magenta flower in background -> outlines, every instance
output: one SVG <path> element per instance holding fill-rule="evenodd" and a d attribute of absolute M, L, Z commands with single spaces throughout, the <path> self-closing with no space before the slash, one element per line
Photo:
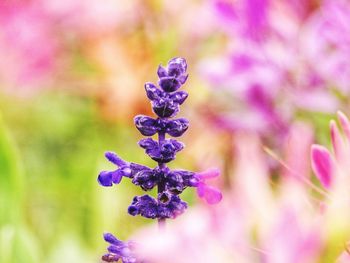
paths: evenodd
<path fill-rule="evenodd" d="M 238 32 L 242 37 L 255 41 L 263 40 L 269 28 L 268 25 L 268 16 L 270 0 L 256 0 L 234 1 L 218 0 L 216 1 L 212 1 L 215 9 L 218 13 L 218 18 L 224 28 L 230 33 L 234 34 Z"/>
<path fill-rule="evenodd" d="M 325 188 L 330 189 L 337 173 L 337 169 L 341 168 L 345 168 L 344 166 L 350 159 L 350 122 L 343 112 L 338 111 L 338 119 L 341 125 L 343 132 L 344 136 L 342 136 L 337 125 L 333 119 L 330 124 L 331 133 L 331 137 L 334 155 L 325 147 L 321 145 L 316 144 L 312 146 L 311 153 L 312 167 L 315 174 Z"/>
<path fill-rule="evenodd" d="M 325 225 L 327 229 L 327 235 L 329 246 L 336 246 L 336 244 L 342 243 L 345 250 L 341 255 L 341 249 L 335 249 L 340 256 L 337 262 L 348 262 L 349 256 L 348 242 L 350 238 L 349 224 L 350 194 L 349 196 L 350 174 L 349 166 L 350 156 L 350 122 L 344 113 L 340 112 L 337 113 L 342 133 L 333 119 L 330 123 L 331 138 L 333 149 L 333 154 L 326 147 L 316 144 L 312 146 L 311 151 L 312 167 L 316 176 L 326 190 L 327 196 L 321 204 L 325 219 Z"/>
<path fill-rule="evenodd" d="M 204 58 L 199 65 L 199 71 L 215 90 L 215 94 L 220 102 L 221 115 L 217 109 L 209 115 L 210 119 L 220 126 L 231 131 L 244 130 L 254 130 L 265 136 L 277 138 L 285 135 L 289 125 L 300 112 L 314 112 L 331 113 L 343 106 L 343 101 L 339 98 L 337 91 L 346 96 L 350 64 L 348 46 L 350 8 L 348 1 L 323 1 L 319 3 L 315 1 L 254 1 L 250 0 L 234 1 L 219 1 L 212 1 L 214 9 L 217 13 L 218 28 L 228 39 L 227 47 L 215 57 Z M 219 88 L 224 96 L 220 98 Z"/>
<path fill-rule="evenodd" d="M 313 68 L 317 74 L 321 76 L 329 88 L 333 87 L 337 89 L 345 95 L 349 93 L 350 71 L 350 2 L 345 0 L 329 0 L 324 2 L 320 8 L 310 17 L 309 21 L 305 24 L 304 31 L 302 35 L 302 44 L 305 57 L 309 63 L 312 63 Z"/>

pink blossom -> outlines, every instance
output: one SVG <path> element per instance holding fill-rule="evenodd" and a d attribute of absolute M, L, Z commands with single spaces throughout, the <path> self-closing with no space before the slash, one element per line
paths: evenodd
<path fill-rule="evenodd" d="M 333 156 L 326 147 L 319 145 L 313 145 L 311 149 L 311 153 L 312 167 L 315 174 L 325 188 L 330 188 L 335 177 L 339 166 L 343 168 L 346 163 L 350 157 L 350 123 L 346 115 L 339 111 L 337 115 L 342 129 L 345 136 L 342 136 L 336 123 L 332 120 L 330 123 L 331 135 L 331 139 L 334 152 Z"/>
<path fill-rule="evenodd" d="M 234 262 L 247 263 L 251 262 L 282 263 L 303 262 L 307 263 L 316 262 L 322 253 L 323 239 L 323 233 L 319 210 L 311 208 L 305 189 L 295 188 L 291 181 L 286 182 L 282 189 L 273 190 L 269 182 L 268 169 L 264 160 L 259 138 L 253 135 L 241 134 L 236 145 L 236 153 L 235 164 L 237 168 L 233 175 L 233 186 L 225 195 L 225 199 L 219 204 L 215 206 L 207 206 L 199 205 L 188 213 L 174 222 L 169 222 L 166 231 L 159 233 L 153 226 L 139 232 L 136 236 L 141 245 L 139 253 L 152 262 L 186 263 L 195 261 L 204 263 L 215 262 L 229 263 Z M 215 173 L 208 173 L 202 177 L 210 178 L 215 177 Z"/>
<path fill-rule="evenodd" d="M 324 147 L 320 145 L 313 145 L 311 149 L 311 153 L 312 167 L 317 177 L 325 188 L 329 188 L 331 184 L 332 170 L 332 165 L 333 167 L 331 156 L 328 150 Z"/>
<path fill-rule="evenodd" d="M 210 169 L 200 173 L 196 173 L 197 178 L 199 179 L 199 183 L 197 189 L 197 193 L 200 198 L 204 198 L 207 202 L 209 204 L 215 204 L 220 202 L 222 198 L 222 193 L 216 188 L 207 184 L 206 181 L 217 177 L 220 175 L 220 171 L 217 169 Z"/>
<path fill-rule="evenodd" d="M 350 66 L 348 38 L 349 34 L 349 3 L 341 0 L 330 1 L 274 1 L 222 1 L 214 1 L 214 10 L 221 15 L 216 18 L 219 22 L 218 28 L 228 37 L 228 45 L 217 56 L 202 60 L 199 66 L 199 70 L 204 78 L 217 90 L 221 87 L 226 108 L 221 105 L 222 113 L 210 115 L 211 119 L 228 131 L 245 130 L 255 130 L 263 135 L 272 135 L 276 138 L 283 136 L 288 132 L 289 125 L 299 111 L 331 113 L 338 109 L 343 102 L 333 93 L 333 87 L 342 93 L 348 89 Z M 259 16 L 255 16 L 256 12 L 250 12 L 250 9 L 259 10 Z M 259 34 L 260 38 L 255 38 L 251 36 Z"/>
<path fill-rule="evenodd" d="M 0 22 L 1 26 L 0 39 L 0 51 L 1 55 L 0 68 L 0 75 L 3 80 L 22 87 L 30 86 L 30 85 L 44 80 L 52 74 L 55 66 L 54 60 L 57 50 L 57 40 L 51 29 L 51 24 L 46 13 L 41 8 L 34 3 L 30 2 L 12 1 L 2 1 L 0 5 Z"/>

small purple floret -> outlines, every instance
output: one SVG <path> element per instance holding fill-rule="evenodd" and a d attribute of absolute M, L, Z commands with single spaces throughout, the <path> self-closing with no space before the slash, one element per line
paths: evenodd
<path fill-rule="evenodd" d="M 152 102 L 152 108 L 155 113 L 161 118 L 166 118 L 175 116 L 179 111 L 179 107 L 186 99 L 189 95 L 184 91 L 179 91 L 171 93 L 158 89 L 154 84 L 150 83 L 146 83 L 145 88 L 147 96 Z"/>
<path fill-rule="evenodd" d="M 169 162 L 175 159 L 176 153 L 184 148 L 183 144 L 175 140 L 171 139 L 167 139 L 160 143 L 160 144 L 156 141 L 150 138 L 146 138 L 148 139 L 143 139 L 139 141 L 139 145 L 143 148 L 145 149 L 146 153 L 147 154 L 154 160 L 158 162 L 165 163 Z"/>
<path fill-rule="evenodd" d="M 158 199 L 154 199 L 148 195 L 144 195 L 139 197 L 135 197 L 133 201 L 128 210 L 129 214 L 134 216 L 139 214 L 144 217 L 153 219 L 158 218 L 158 219 L 171 218 L 175 218 L 179 215 L 183 213 L 187 207 L 187 204 L 180 199 L 177 195 L 173 195 L 167 192 L 163 192 L 158 195 Z"/>
<path fill-rule="evenodd" d="M 158 118 L 159 119 L 154 119 L 150 117 L 142 115 L 139 115 L 134 118 L 134 122 L 136 127 L 141 133 L 142 135 L 147 136 L 152 136 L 157 133 L 168 133 L 170 136 L 177 137 L 181 136 L 188 128 L 189 124 L 188 120 L 184 118 L 174 119 L 176 120 L 170 120 Z"/>
<path fill-rule="evenodd" d="M 188 75 L 187 73 L 186 75 L 187 65 L 185 59 L 181 58 L 174 58 L 168 62 L 168 64 L 167 68 L 160 66 L 158 68 L 159 86 L 166 92 L 173 92 L 177 90 L 186 82 Z"/>
<path fill-rule="evenodd" d="M 104 240 L 110 244 L 107 249 L 109 253 L 106 254 L 102 256 L 102 260 L 106 262 L 118 262 L 120 259 L 122 263 L 134 263 L 141 262 L 136 259 L 136 257 L 134 251 L 133 252 L 135 245 L 133 242 L 125 242 L 118 240 L 115 236 L 110 233 L 105 233 L 104 236 Z"/>

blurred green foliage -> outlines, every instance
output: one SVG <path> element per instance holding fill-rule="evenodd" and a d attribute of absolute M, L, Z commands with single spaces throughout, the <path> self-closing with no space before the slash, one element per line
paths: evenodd
<path fill-rule="evenodd" d="M 103 119 L 94 98 L 73 96 L 64 92 L 51 91 L 29 98 L 17 98 L 4 96 L 0 98 L 3 119 L 0 123 L 0 263 L 21 262 L 97 262 L 105 249 L 102 233 L 108 231 L 118 234 L 121 239 L 125 239 L 137 228 L 151 221 L 137 217 L 131 219 L 126 211 L 134 195 L 142 193 L 139 189 L 126 180 L 116 187 L 106 188 L 99 186 L 96 179 L 100 170 L 114 168 L 104 157 L 104 152 L 108 150 L 115 151 L 127 160 L 152 166 L 156 164 L 148 158 L 136 144 L 140 136 L 134 127 L 132 119 L 124 121 L 107 121 Z M 193 194 L 190 190 L 184 197 L 190 202 Z"/>

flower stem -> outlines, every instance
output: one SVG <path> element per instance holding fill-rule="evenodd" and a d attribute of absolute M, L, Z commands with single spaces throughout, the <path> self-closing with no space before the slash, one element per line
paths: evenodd
<path fill-rule="evenodd" d="M 158 221 L 158 226 L 160 231 L 164 231 L 166 224 L 166 219 L 164 218 L 159 218 Z M 160 181 L 158 184 L 158 189 L 157 189 L 158 194 L 164 192 L 165 190 L 165 186 L 163 181 Z M 164 141 L 165 139 L 165 133 L 161 132 L 159 132 L 158 135 L 158 142 L 160 146 Z M 160 169 L 162 169 L 166 168 L 166 164 L 161 162 L 158 162 L 158 165 Z"/>

